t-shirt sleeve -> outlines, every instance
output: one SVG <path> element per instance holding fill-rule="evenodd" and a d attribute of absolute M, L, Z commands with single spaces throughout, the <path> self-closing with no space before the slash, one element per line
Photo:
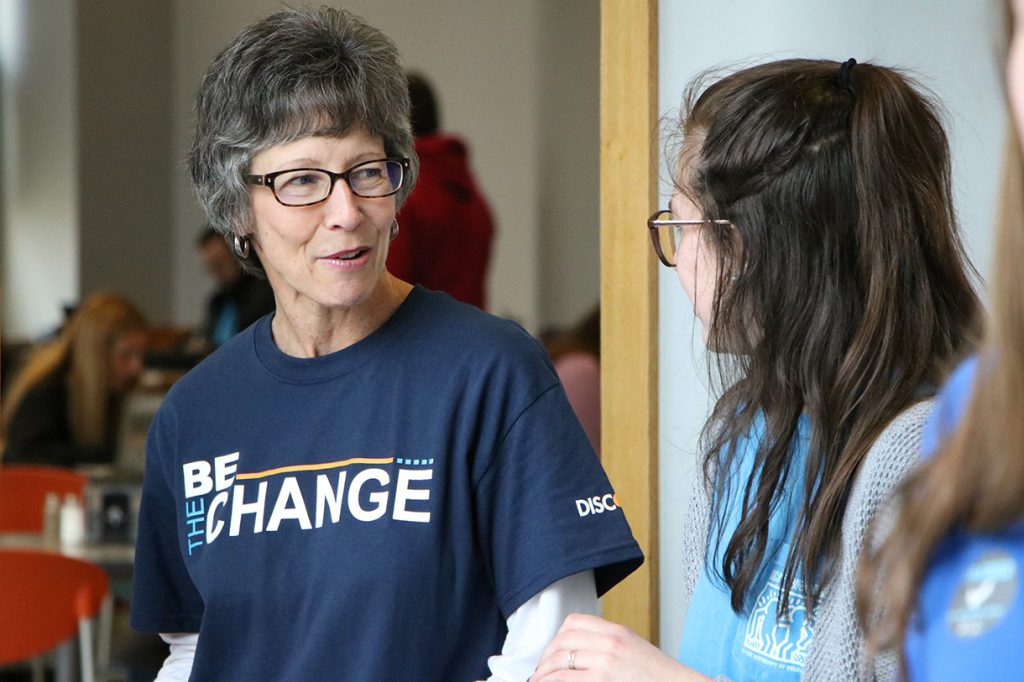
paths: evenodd
<path fill-rule="evenodd" d="M 140 509 L 131 606 L 131 626 L 138 630 L 148 632 L 198 632 L 202 621 L 203 603 L 186 569 L 178 540 L 179 528 L 177 509 L 178 503 L 172 493 L 173 464 L 169 462 L 169 452 L 164 446 L 170 418 L 165 410 L 160 410 L 150 431 L 147 443 L 147 462 Z"/>
<path fill-rule="evenodd" d="M 560 386 L 556 383 L 546 390 L 518 415 L 498 445 L 497 452 L 475 487 L 475 502 L 484 557 L 493 578 L 501 610 L 506 618 L 529 599 L 549 585 L 569 575 L 593 568 L 597 592 L 600 596 L 637 568 L 644 558 L 633 537 L 619 502 Z"/>
<path fill-rule="evenodd" d="M 925 427 L 922 446 L 922 456 L 927 459 L 931 457 L 952 434 L 957 427 L 966 409 L 972 394 L 978 363 L 978 357 L 971 357 L 962 363 L 949 378 L 940 395 L 936 406 Z"/>

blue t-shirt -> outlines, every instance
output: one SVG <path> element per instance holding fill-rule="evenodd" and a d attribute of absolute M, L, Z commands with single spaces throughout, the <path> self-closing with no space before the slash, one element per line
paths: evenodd
<path fill-rule="evenodd" d="M 1001 533 L 977 534 L 956 529 L 935 548 L 919 593 L 918 608 L 908 627 L 904 651 L 910 680 L 931 682 L 973 680 L 1024 680 L 1024 664 L 1020 659 L 1024 638 L 1024 599 L 1020 575 L 1024 566 L 1024 524 L 1018 523 Z M 926 429 L 924 440 L 925 457 L 930 457 L 956 428 L 970 399 L 978 367 L 978 358 L 971 358 L 950 377 Z"/>
<path fill-rule="evenodd" d="M 750 434 L 737 443 L 737 467 L 728 478 L 729 502 L 725 510 L 721 545 L 716 547 L 717 525 L 713 520 L 708 544 L 713 556 L 699 575 L 686 619 L 679 657 L 680 661 L 711 678 L 722 675 L 734 680 L 796 681 L 800 679 L 813 636 L 812 618 L 806 609 L 799 572 L 795 577 L 789 598 L 788 622 L 778 622 L 776 616 L 783 585 L 782 577 L 792 538 L 802 505 L 810 426 L 806 417 L 802 417 L 791 450 L 791 468 L 784 492 L 769 520 L 768 545 L 765 562 L 749 593 L 754 598 L 741 615 L 731 609 L 731 593 L 718 574 L 728 542 L 740 520 L 742 494 L 752 468 L 757 446 L 764 433 L 764 420 L 761 416 L 752 426 Z"/>
<path fill-rule="evenodd" d="M 606 591 L 641 564 L 642 557 L 608 481 L 568 403 L 543 348 L 516 325 L 417 287 L 386 324 L 361 342 L 325 357 L 302 359 L 286 356 L 274 345 L 269 316 L 234 337 L 173 387 L 155 418 L 149 439 L 132 600 L 132 626 L 145 631 L 199 633 L 192 680 L 473 680 L 488 677 L 487 657 L 501 652 L 508 616 L 543 588 L 568 575 L 595 568 L 598 592 Z"/>

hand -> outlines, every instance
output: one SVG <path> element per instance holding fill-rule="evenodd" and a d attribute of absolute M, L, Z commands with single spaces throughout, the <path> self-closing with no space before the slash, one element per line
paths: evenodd
<path fill-rule="evenodd" d="M 553 682 L 616 681 L 627 680 L 638 682 L 649 681 L 710 682 L 710 679 L 673 659 L 626 627 L 590 615 L 572 614 L 566 618 L 558 633 L 545 650 L 530 682 Z"/>

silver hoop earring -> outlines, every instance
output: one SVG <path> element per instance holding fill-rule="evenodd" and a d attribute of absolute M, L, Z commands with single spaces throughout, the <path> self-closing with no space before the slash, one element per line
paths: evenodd
<path fill-rule="evenodd" d="M 400 228 L 397 219 L 394 219 L 391 226 L 390 231 L 390 240 L 394 240 L 398 236 Z"/>
<path fill-rule="evenodd" d="M 250 239 L 246 236 L 241 236 L 236 234 L 233 238 L 233 246 L 235 254 L 240 260 L 248 260 L 250 253 Z"/>

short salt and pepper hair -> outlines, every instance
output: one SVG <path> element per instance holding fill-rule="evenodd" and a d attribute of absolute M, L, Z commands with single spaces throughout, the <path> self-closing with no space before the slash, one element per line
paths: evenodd
<path fill-rule="evenodd" d="M 199 88 L 195 103 L 195 130 L 187 161 L 194 189 L 212 227 L 227 238 L 252 232 L 253 216 L 249 190 L 243 179 L 254 155 L 270 147 L 313 135 L 339 137 L 360 128 L 383 139 L 386 157 L 412 160 L 396 198 L 399 208 L 415 184 L 418 168 L 410 122 L 410 103 L 406 76 L 394 41 L 347 10 L 322 7 L 317 9 L 295 8 L 278 12 L 243 29 L 213 61 Z"/>

